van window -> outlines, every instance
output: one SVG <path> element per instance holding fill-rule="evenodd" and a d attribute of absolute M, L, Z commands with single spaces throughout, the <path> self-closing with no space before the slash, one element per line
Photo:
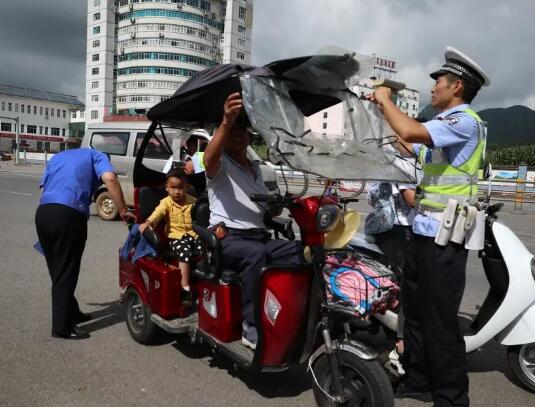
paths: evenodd
<path fill-rule="evenodd" d="M 162 139 L 159 130 L 156 135 L 157 137 L 153 137 L 150 139 L 144 154 L 144 158 L 157 159 L 163 159 L 167 160 L 171 154 L 164 144 L 159 143 Z M 135 146 L 134 153 L 135 157 L 139 148 L 146 134 L 147 133 L 137 133 Z"/>
<path fill-rule="evenodd" d="M 125 156 L 127 152 L 128 143 L 129 139 L 129 132 L 96 132 L 92 134 L 90 142 L 90 146 L 95 149 L 111 155 L 120 155 Z"/>

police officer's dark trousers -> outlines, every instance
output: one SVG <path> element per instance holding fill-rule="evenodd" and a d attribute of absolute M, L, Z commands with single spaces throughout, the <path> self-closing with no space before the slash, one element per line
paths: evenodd
<path fill-rule="evenodd" d="M 424 391 L 431 390 L 435 407 L 456 406 L 468 406 L 468 378 L 466 365 L 465 344 L 460 328 L 457 316 L 465 287 L 467 251 L 463 246 L 451 242 L 446 246 L 440 246 L 435 243 L 433 238 L 415 235 L 415 269 L 407 269 L 403 281 L 403 304 L 405 315 L 405 349 L 406 385 L 415 390 Z"/>
<path fill-rule="evenodd" d="M 268 264 L 298 264 L 302 262 L 303 248 L 300 242 L 271 239 L 271 235 L 262 229 L 252 229 L 242 230 L 229 228 L 229 234 L 221 241 L 222 247 L 223 262 L 225 266 L 239 273 L 242 281 L 242 309 L 244 320 L 250 325 L 255 325 L 254 310 L 254 300 L 258 293 L 255 292 L 262 268 Z"/>
<path fill-rule="evenodd" d="M 87 237 L 87 222 L 85 217 L 82 213 L 63 205 L 57 204 L 44 204 L 37 209 L 35 220 L 38 237 L 44 252 L 52 283 L 52 332 L 61 333 L 75 325 L 75 319 L 80 310 L 74 294 L 78 279 L 81 260 Z"/>

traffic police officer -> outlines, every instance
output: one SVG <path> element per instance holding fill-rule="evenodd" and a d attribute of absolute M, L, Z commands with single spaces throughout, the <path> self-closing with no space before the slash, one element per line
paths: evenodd
<path fill-rule="evenodd" d="M 434 119 L 422 124 L 410 118 L 397 108 L 391 97 L 391 89 L 384 87 L 379 88 L 368 98 L 381 108 L 386 119 L 400 139 L 401 144 L 421 159 L 424 175 L 419 185 L 418 212 L 413 222 L 415 237 L 416 268 L 413 273 L 405 273 L 403 290 L 404 294 L 403 307 L 405 314 L 405 356 L 406 378 L 396 392 L 398 397 L 428 398 L 431 391 L 435 406 L 469 406 L 465 345 L 457 317 L 465 285 L 467 250 L 460 244 L 449 242 L 444 246 L 434 243 L 440 225 L 441 215 L 449 199 L 456 199 L 460 205 L 477 203 L 477 177 L 485 140 L 484 128 L 479 117 L 469 106 L 481 87 L 489 85 L 490 81 L 483 69 L 471 59 L 452 47 L 447 47 L 445 55 L 446 62 L 441 68 L 429 75 L 436 81 L 431 92 L 431 105 L 440 112 Z"/>
<path fill-rule="evenodd" d="M 90 320 L 92 315 L 82 313 L 74 295 L 80 269 L 80 264 L 87 236 L 87 222 L 91 200 L 100 182 L 105 184 L 112 199 L 117 206 L 122 220 L 135 220 L 135 216 L 127 211 L 121 187 L 107 154 L 88 148 L 81 148 L 57 153 L 49 162 L 41 181 L 42 194 L 35 218 L 37 232 L 46 260 L 52 282 L 52 337 L 68 339 L 83 339 L 89 337 L 88 333 L 78 329 L 76 324 Z"/>

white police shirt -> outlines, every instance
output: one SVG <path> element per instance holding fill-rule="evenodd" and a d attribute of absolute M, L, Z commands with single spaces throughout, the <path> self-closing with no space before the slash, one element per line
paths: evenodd
<path fill-rule="evenodd" d="M 478 145 L 479 129 L 476 119 L 463 111 L 469 107 L 468 103 L 456 106 L 441 113 L 431 120 L 423 124 L 426 128 L 433 142 L 433 148 L 442 148 L 448 161 L 454 166 L 459 166 L 468 160 Z M 438 231 L 440 222 L 434 219 L 418 213 L 413 220 L 413 231 L 417 234 L 429 237 L 435 237 Z M 418 155 L 421 147 L 420 144 L 413 144 L 415 154 Z M 425 158 L 426 162 L 431 158 L 430 151 L 428 151 Z"/>
<path fill-rule="evenodd" d="M 268 194 L 269 192 L 264 183 L 258 161 L 252 161 L 252 165 L 254 170 L 254 175 L 223 152 L 222 156 L 220 169 L 217 174 L 211 178 L 207 178 L 207 187 L 210 210 L 210 225 L 213 226 L 223 221 L 228 228 L 243 229 L 264 228 L 264 220 L 265 209 L 260 205 L 250 200 L 250 195 L 254 193 L 259 194 Z"/>

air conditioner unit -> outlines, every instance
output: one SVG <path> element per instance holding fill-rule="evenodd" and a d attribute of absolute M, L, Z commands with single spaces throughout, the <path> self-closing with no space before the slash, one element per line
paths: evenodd
<path fill-rule="evenodd" d="M 132 24 L 135 24 L 136 20 L 135 18 L 131 18 L 131 20 L 130 20 Z"/>
<path fill-rule="evenodd" d="M 164 38 L 164 33 L 159 33 L 159 37 L 162 38 Z"/>
<path fill-rule="evenodd" d="M 178 10 L 182 10 L 182 4 L 177 4 L 177 8 Z"/>

